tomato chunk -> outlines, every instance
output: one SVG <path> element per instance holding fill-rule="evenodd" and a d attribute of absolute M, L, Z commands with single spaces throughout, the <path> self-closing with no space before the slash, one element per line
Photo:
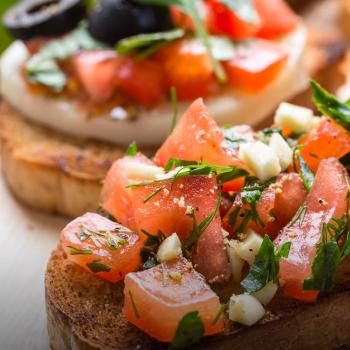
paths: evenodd
<path fill-rule="evenodd" d="M 299 20 L 297 16 L 291 9 L 284 0 L 253 0 L 261 20 L 261 26 L 257 34 L 259 37 L 266 38 L 274 38 L 281 35 L 285 34 L 295 29 L 299 22 Z"/>
<path fill-rule="evenodd" d="M 176 89 L 179 100 L 192 100 L 199 97 L 206 97 L 216 88 L 216 80 L 214 76 L 212 64 L 207 51 L 200 40 L 194 38 L 190 39 L 185 39 L 176 41 L 168 45 L 159 51 L 155 56 L 155 58 L 163 68 L 169 90 L 173 85 Z"/>
<path fill-rule="evenodd" d="M 348 131 L 338 124 L 333 121 L 334 120 L 323 118 L 317 127 L 313 129 L 298 143 L 304 147 L 300 152 L 302 156 L 309 166 L 315 173 L 322 159 L 334 157 L 339 159 L 350 152 L 350 137 Z"/>
<path fill-rule="evenodd" d="M 241 88 L 249 92 L 255 93 L 260 91 L 275 79 L 279 74 L 287 62 L 288 55 L 281 47 L 274 43 L 263 40 L 259 40 L 251 45 L 239 55 L 233 58 L 229 61 L 225 63 L 225 68 L 228 74 L 230 83 L 234 86 Z"/>
<path fill-rule="evenodd" d="M 306 198 L 306 190 L 299 175 L 295 173 L 289 173 L 291 174 L 281 175 L 276 183 L 270 185 L 262 194 L 261 198 L 256 205 L 257 220 L 250 216 L 251 208 L 249 204 L 243 202 L 241 195 L 237 195 L 232 207 L 223 219 L 223 226 L 230 234 L 240 233 L 246 228 L 250 228 L 262 235 L 269 234 L 270 237 L 275 237 L 278 231 L 288 223 L 293 217 Z"/>
<path fill-rule="evenodd" d="M 120 68 L 117 75 L 117 83 L 119 87 L 124 94 L 133 100 L 143 105 L 143 106 L 151 108 L 163 101 L 165 94 L 168 89 L 165 80 L 165 73 L 160 65 L 150 60 L 146 60 L 138 61 L 129 57 Z"/>
<path fill-rule="evenodd" d="M 123 311 L 128 320 L 146 333 L 160 341 L 165 342 L 171 342 L 175 335 L 179 323 L 186 314 L 193 311 L 198 311 L 205 328 L 205 335 L 212 335 L 223 331 L 223 320 L 222 316 L 214 325 L 213 322 L 220 309 L 220 304 L 219 299 L 216 295 L 209 287 L 201 276 L 193 269 L 191 264 L 185 258 L 181 258 L 176 261 L 169 263 L 157 266 L 151 269 L 140 272 L 128 274 L 125 280 L 125 288 L 124 293 L 125 299 Z M 166 277 L 166 284 L 164 281 L 164 273 Z"/>
<path fill-rule="evenodd" d="M 161 182 L 139 187 L 132 189 L 132 206 L 134 209 L 134 216 L 139 233 L 143 230 L 155 235 L 160 229 L 166 236 L 176 232 L 183 243 L 188 239 L 193 227 L 193 221 L 188 212 L 193 209 L 198 224 L 204 220 L 215 208 L 218 200 L 218 191 L 216 180 L 207 176 L 189 176 L 180 178 L 175 181 L 171 180 L 166 180 Z M 200 237 L 193 251 L 193 261 L 196 266 L 196 269 L 204 275 L 210 283 L 227 281 L 231 273 L 230 269 L 224 248 L 224 239 L 222 234 L 219 210 L 210 224 Z M 152 198 L 145 203 L 145 200 L 155 193 L 156 193 Z"/>
<path fill-rule="evenodd" d="M 259 18 L 256 22 L 251 23 L 243 20 L 232 10 L 221 1 L 217 0 L 208 0 L 207 2 L 210 8 L 211 12 L 212 22 L 211 24 L 212 28 L 212 32 L 216 34 L 228 36 L 236 40 L 242 40 L 250 38 L 255 36 L 259 29 L 261 25 Z"/>
<path fill-rule="evenodd" d="M 176 158 L 184 160 L 200 161 L 204 161 L 212 164 L 225 166 L 232 165 L 243 168 L 247 168 L 235 154 L 229 154 L 228 150 L 222 147 L 224 137 L 222 132 L 210 115 L 204 104 L 202 99 L 198 99 L 190 106 L 176 126 L 174 130 L 157 152 L 155 156 L 155 163 L 164 167 L 170 158 Z M 245 179 L 241 178 L 225 184 L 224 189 L 228 191 L 240 189 L 243 185 Z"/>
<path fill-rule="evenodd" d="M 73 57 L 73 66 L 80 82 L 89 96 L 94 102 L 101 103 L 111 98 L 115 90 L 115 81 L 117 72 L 123 61 L 114 51 L 108 50 L 100 50 L 96 51 L 84 51 Z"/>
<path fill-rule="evenodd" d="M 92 213 L 88 213 L 73 221 L 64 228 L 61 234 L 60 242 L 69 259 L 89 272 L 94 273 L 99 277 L 112 282 L 116 282 L 123 279 L 127 273 L 137 270 L 141 262 L 140 253 L 143 244 L 138 235 L 126 228 L 97 214 Z"/>
<path fill-rule="evenodd" d="M 329 158 L 321 162 L 315 177 L 314 183 L 309 194 L 305 202 L 306 213 L 300 216 L 290 227 L 286 227 L 279 235 L 275 241 L 276 246 L 279 247 L 286 242 L 291 242 L 291 247 L 288 259 L 282 260 L 280 266 L 280 280 L 286 295 L 305 301 L 313 301 L 317 299 L 318 291 L 303 291 L 303 281 L 311 275 L 311 268 L 313 260 L 316 255 L 316 246 L 321 240 L 323 223 L 327 223 L 334 217 L 339 218 L 345 213 L 347 205 L 348 179 L 346 171 L 336 158 Z"/>
<path fill-rule="evenodd" d="M 134 209 L 132 203 L 132 191 L 126 186 L 136 183 L 154 179 L 155 174 L 162 173 L 162 169 L 155 166 L 148 158 L 141 154 L 131 157 L 127 156 L 115 161 L 105 178 L 101 196 L 101 201 L 104 209 L 115 217 L 120 222 L 125 226 L 130 228 L 133 230 L 137 230 L 137 226 L 135 222 L 134 213 Z"/>

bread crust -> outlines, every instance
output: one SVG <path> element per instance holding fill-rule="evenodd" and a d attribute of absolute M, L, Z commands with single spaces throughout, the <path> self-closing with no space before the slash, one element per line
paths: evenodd
<path fill-rule="evenodd" d="M 126 321 L 122 313 L 123 295 L 123 283 L 113 285 L 98 278 L 70 262 L 59 246 L 52 254 L 48 266 L 45 280 L 46 294 L 46 304 L 50 342 L 53 350 L 122 349 L 139 349 L 150 350 L 167 349 L 166 345 L 153 340 L 148 336 Z M 324 350 L 336 348 L 350 343 L 350 291 L 348 285 L 350 266 L 348 262 L 341 269 L 338 278 L 338 284 L 331 294 L 322 296 L 316 304 L 306 304 L 278 296 L 269 306 L 267 315 L 263 321 L 252 327 L 242 327 L 227 321 L 224 333 L 213 337 L 206 338 L 197 346 L 192 348 L 201 349 L 230 350 L 234 348 L 248 350 L 258 349 L 262 350 L 315 349 Z"/>
<path fill-rule="evenodd" d="M 32 207 L 46 212 L 59 214 L 74 217 L 89 211 L 95 211 L 99 203 L 99 198 L 102 186 L 102 182 L 108 170 L 114 161 L 124 155 L 125 150 L 120 147 L 101 142 L 81 140 L 61 134 L 44 127 L 35 124 L 23 118 L 11 107 L 5 103 L 0 103 L 0 146 L 2 161 L 2 166 L 6 181 L 14 195 L 22 202 Z"/>

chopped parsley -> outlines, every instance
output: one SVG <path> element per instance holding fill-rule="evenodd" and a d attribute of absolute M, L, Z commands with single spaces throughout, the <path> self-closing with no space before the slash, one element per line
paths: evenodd
<path fill-rule="evenodd" d="M 327 291 L 331 289 L 335 281 L 337 268 L 341 262 L 349 256 L 350 252 L 350 243 L 348 210 L 341 218 L 333 218 L 328 224 L 324 223 L 322 229 L 322 240 L 317 247 L 317 252 L 312 264 L 312 274 L 309 278 L 304 280 L 303 289 L 306 290 Z"/>
<path fill-rule="evenodd" d="M 158 248 L 164 239 L 166 238 L 164 234 L 160 229 L 157 234 L 158 235 L 154 235 L 142 229 L 141 233 L 147 236 L 144 246 L 141 251 L 141 257 L 144 269 L 148 269 L 153 267 L 157 265 L 157 261 L 156 254 Z"/>
<path fill-rule="evenodd" d="M 310 83 L 313 90 L 313 101 L 316 106 L 320 112 L 327 116 L 331 118 L 337 123 L 342 126 L 350 132 L 350 102 L 341 102 L 334 96 L 329 93 L 324 89 L 317 83 L 314 81 L 312 79 Z"/>
<path fill-rule="evenodd" d="M 217 314 L 211 323 L 213 325 L 215 325 L 219 320 L 222 314 L 224 313 L 226 306 L 225 304 L 221 304 L 219 310 Z"/>
<path fill-rule="evenodd" d="M 148 202 L 159 193 L 162 189 L 163 188 L 159 188 L 154 191 L 147 197 L 146 198 L 143 202 L 145 205 Z"/>
<path fill-rule="evenodd" d="M 94 253 L 90 250 L 85 250 L 79 249 L 75 247 L 71 246 L 67 246 L 70 250 L 71 255 L 89 255 Z"/>
<path fill-rule="evenodd" d="M 209 215 L 198 225 L 197 222 L 194 211 L 193 209 L 189 215 L 190 215 L 193 221 L 193 227 L 191 232 L 183 247 L 185 252 L 190 250 L 197 242 L 201 236 L 208 227 L 214 218 L 218 211 L 220 207 L 221 201 L 221 191 L 219 191 L 219 194 L 216 206 L 215 207 Z"/>
<path fill-rule="evenodd" d="M 177 91 L 175 87 L 173 85 L 170 90 L 170 93 L 172 105 L 172 109 L 173 111 L 171 123 L 169 131 L 169 135 L 172 133 L 176 125 L 178 116 L 178 112 L 177 95 Z"/>
<path fill-rule="evenodd" d="M 303 158 L 299 152 L 296 156 L 297 157 L 300 169 L 299 173 L 307 192 L 310 192 L 312 186 L 314 181 L 315 176 L 313 172 L 311 170 L 308 165 Z"/>
<path fill-rule="evenodd" d="M 181 349 L 185 348 L 196 343 L 203 337 L 205 330 L 204 324 L 198 312 L 199 311 L 193 311 L 188 313 L 183 317 L 179 323 L 173 340 L 170 346 L 169 350 Z"/>
<path fill-rule="evenodd" d="M 254 263 L 251 267 L 249 273 L 241 283 L 241 285 L 248 293 L 252 293 L 256 292 L 260 290 L 264 287 L 271 281 L 279 285 L 278 275 L 279 271 L 279 263 L 281 258 L 287 258 L 289 254 L 291 243 L 289 242 L 284 243 L 279 250 L 276 250 L 270 238 L 266 235 L 264 239 L 257 255 L 256 256 Z"/>
<path fill-rule="evenodd" d="M 136 142 L 134 142 L 130 144 L 126 152 L 127 157 L 128 156 L 132 156 L 130 157 L 136 156 L 138 152 L 138 148 Z"/>
<path fill-rule="evenodd" d="M 108 266 L 102 263 L 98 260 L 94 260 L 93 262 L 89 263 L 86 264 L 86 265 L 93 273 L 106 272 L 110 272 L 111 268 Z"/>

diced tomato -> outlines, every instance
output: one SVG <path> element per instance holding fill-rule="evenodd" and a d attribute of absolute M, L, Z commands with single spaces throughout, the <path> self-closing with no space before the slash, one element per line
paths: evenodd
<path fill-rule="evenodd" d="M 212 31 L 214 34 L 225 35 L 230 37 L 236 40 L 242 40 L 254 37 L 261 25 L 259 18 L 256 22 L 252 23 L 243 20 L 232 10 L 221 1 L 217 0 L 208 0 L 207 2 L 210 8 L 212 17 L 211 21 Z"/>
<path fill-rule="evenodd" d="M 146 107 L 152 107 L 162 102 L 168 89 L 165 80 L 165 73 L 160 65 L 155 62 L 148 60 L 137 61 L 137 60 L 130 58 L 125 60 L 117 75 L 117 83 L 119 87 L 123 92 L 127 96 Z"/>
<path fill-rule="evenodd" d="M 189 214 L 189 210 L 193 209 L 198 224 L 204 220 L 215 208 L 218 200 L 218 191 L 216 180 L 207 176 L 189 176 L 180 178 L 175 181 L 169 180 L 138 187 L 132 189 L 132 206 L 134 209 L 134 216 L 139 233 L 144 230 L 152 234 L 156 234 L 160 230 L 167 236 L 175 232 L 178 234 L 182 242 L 185 242 L 193 228 L 193 221 Z M 218 211 L 208 228 L 202 234 L 194 250 L 193 259 L 196 269 L 204 275 L 210 283 L 227 281 L 231 274 L 230 269 L 224 249 L 224 241 L 221 228 L 220 215 Z M 151 199 L 145 202 L 152 194 L 156 194 Z"/>
<path fill-rule="evenodd" d="M 74 56 L 73 61 L 74 68 L 79 80 L 90 97 L 94 102 L 101 103 L 111 98 L 115 90 L 115 81 L 117 72 L 122 63 L 122 59 L 118 57 L 115 51 L 107 50 L 100 50 L 96 51 L 84 51 Z"/>
<path fill-rule="evenodd" d="M 338 124 L 333 121 L 334 120 L 324 118 L 317 127 L 311 130 L 305 137 L 301 139 L 300 143 L 304 148 L 300 151 L 302 156 L 309 166 L 315 173 L 322 159 L 325 159 L 330 157 L 334 157 L 339 159 L 350 152 L 350 137 L 348 131 Z"/>
<path fill-rule="evenodd" d="M 225 63 L 225 68 L 228 74 L 229 80 L 232 85 L 250 92 L 256 93 L 263 89 L 277 77 L 287 62 L 288 55 L 281 47 L 274 43 L 264 40 L 260 40 L 246 47 L 246 50 L 242 50 L 242 54 L 240 54 Z"/>
<path fill-rule="evenodd" d="M 212 64 L 210 58 L 206 49 L 199 39 L 193 38 L 191 39 L 185 39 L 176 41 L 168 45 L 159 51 L 155 56 L 155 58 L 163 68 L 165 76 L 167 80 L 168 90 L 172 86 L 176 88 L 177 94 L 179 100 L 192 100 L 199 97 L 206 97 L 216 88 L 216 80 L 214 76 Z"/>
<path fill-rule="evenodd" d="M 223 331 L 223 317 L 220 317 L 218 321 L 214 322 L 217 315 L 220 309 L 220 302 L 218 297 L 209 287 L 201 276 L 193 269 L 191 264 L 185 258 L 181 258 L 176 261 L 157 266 L 151 269 L 140 272 L 128 274 L 125 280 L 124 301 L 124 307 L 123 311 L 128 321 L 132 323 L 152 337 L 163 342 L 171 342 L 173 339 L 180 321 L 188 312 L 197 311 L 204 325 L 205 331 L 204 335 L 212 335 Z M 166 274 L 166 286 L 164 280 L 164 274 Z"/>
<path fill-rule="evenodd" d="M 158 151 L 155 156 L 155 163 L 164 167 L 170 158 L 176 158 L 184 160 L 200 161 L 204 161 L 212 164 L 225 166 L 230 165 L 234 165 L 238 167 L 245 168 L 243 162 L 233 155 L 229 155 L 227 151 L 221 147 L 224 140 L 223 133 L 209 114 L 207 109 L 203 103 L 203 99 L 198 99 L 191 105 L 177 125 L 172 133 Z M 244 182 L 242 178 L 225 184 L 224 189 L 228 191 L 240 189 Z"/>
<path fill-rule="evenodd" d="M 134 210 L 132 205 L 131 190 L 125 187 L 131 184 L 153 179 L 152 174 L 154 175 L 157 171 L 162 173 L 162 169 L 155 167 L 153 163 L 148 158 L 141 154 L 131 157 L 127 156 L 116 161 L 110 169 L 105 178 L 101 196 L 101 201 L 105 210 L 110 213 L 120 222 L 133 230 L 137 230 L 134 217 Z M 141 174 L 138 177 L 137 174 Z"/>
<path fill-rule="evenodd" d="M 127 273 L 137 270 L 141 262 L 140 253 L 143 243 L 136 234 L 124 227 L 97 214 L 92 213 L 88 213 L 73 221 L 64 228 L 61 234 L 60 242 L 69 259 L 89 272 L 94 273 L 98 276 L 111 282 L 116 282 L 123 279 Z"/>
<path fill-rule="evenodd" d="M 232 207 L 223 219 L 223 228 L 232 234 L 239 233 L 243 225 L 246 228 L 250 228 L 262 235 L 269 234 L 270 237 L 275 237 L 278 231 L 290 221 L 304 201 L 307 193 L 299 175 L 295 173 L 291 173 L 286 175 L 281 175 L 276 183 L 269 186 L 263 193 L 261 198 L 256 205 L 256 211 L 258 216 L 258 220 L 250 218 L 245 225 L 244 223 L 251 210 L 251 206 L 243 202 L 241 195 L 237 195 Z"/>
<path fill-rule="evenodd" d="M 290 227 L 286 227 L 279 235 L 275 241 L 276 246 L 279 247 L 284 243 L 291 242 L 291 247 L 288 259 L 282 260 L 280 266 L 280 280 L 286 295 L 305 301 L 313 301 L 317 299 L 318 291 L 304 291 L 303 286 L 304 280 L 310 276 L 312 271 L 311 268 L 313 260 L 316 255 L 316 249 L 317 245 L 321 240 L 323 224 L 328 223 L 333 217 L 339 218 L 345 213 L 347 205 L 347 195 L 349 186 L 347 173 L 343 166 L 334 157 L 321 161 L 321 162 L 315 177 L 314 183 L 307 197 L 305 204 L 306 211 Z"/>
<path fill-rule="evenodd" d="M 261 27 L 257 34 L 259 37 L 266 38 L 270 39 L 287 33 L 295 29 L 299 22 L 299 20 L 297 16 L 291 9 L 284 0 L 254 0 L 254 3 L 261 20 Z"/>

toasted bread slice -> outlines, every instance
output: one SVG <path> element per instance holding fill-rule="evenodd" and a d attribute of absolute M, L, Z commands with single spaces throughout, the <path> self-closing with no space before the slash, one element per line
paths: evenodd
<path fill-rule="evenodd" d="M 114 285 L 98 278 L 70 262 L 62 249 L 58 247 L 53 253 L 48 264 L 45 282 L 46 288 L 46 303 L 49 334 L 52 350 L 109 349 L 123 350 L 128 349 L 167 349 L 166 344 L 162 344 L 154 340 L 129 323 L 122 314 L 123 296 L 123 282 Z M 210 338 L 204 338 L 198 346 L 198 349 L 230 350 L 234 348 L 247 350 L 300 349 L 313 349 L 323 350 L 336 348 L 350 343 L 350 291 L 348 282 L 350 269 L 350 264 L 346 263 L 342 267 L 335 290 L 329 295 L 322 296 L 316 304 L 305 304 L 278 296 L 268 307 L 268 311 L 265 318 L 257 325 L 250 327 L 242 327 L 227 321 L 224 333 Z"/>
<path fill-rule="evenodd" d="M 66 136 L 35 124 L 22 118 L 13 108 L 3 102 L 0 106 L 0 138 L 2 162 L 4 174 L 10 189 L 19 200 L 32 207 L 51 213 L 57 213 L 69 216 L 78 216 L 88 211 L 95 211 L 98 205 L 103 180 L 113 161 L 124 155 L 124 149 L 106 143 L 81 140 Z"/>

